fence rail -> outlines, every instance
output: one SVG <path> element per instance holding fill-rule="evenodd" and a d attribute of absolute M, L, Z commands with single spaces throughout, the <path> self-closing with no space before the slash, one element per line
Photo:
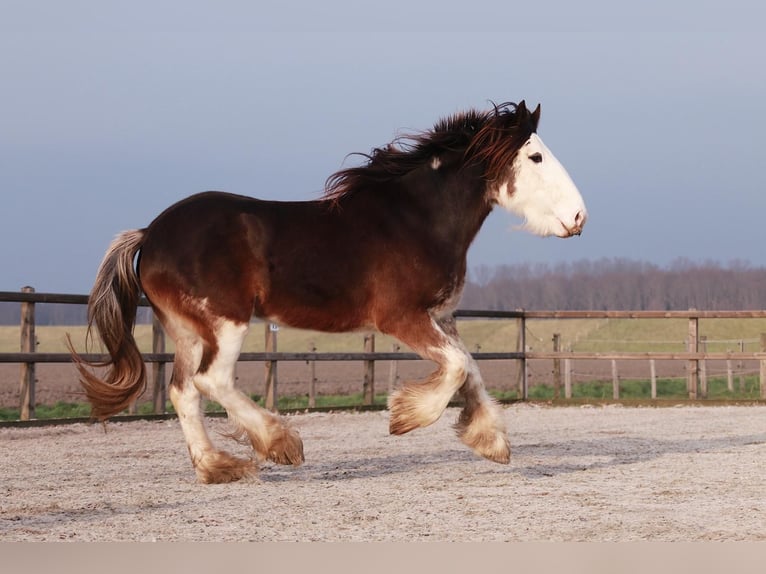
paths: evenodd
<path fill-rule="evenodd" d="M 650 360 L 654 374 L 654 360 L 687 361 L 687 388 L 690 399 L 697 399 L 701 376 L 704 390 L 706 373 L 705 360 L 733 361 L 756 360 L 760 361 L 760 397 L 766 400 L 766 337 L 761 337 L 761 350 L 757 352 L 708 352 L 699 346 L 706 341 L 699 334 L 699 319 L 745 319 L 766 318 L 766 310 L 740 311 L 712 311 L 690 309 L 685 311 L 620 311 L 598 310 L 570 311 L 515 311 L 459 310 L 455 312 L 456 318 L 516 319 L 519 324 L 517 352 L 472 352 L 475 360 L 514 360 L 520 362 L 519 381 L 521 399 L 528 400 L 527 360 L 553 360 L 555 374 L 561 375 L 561 360 L 568 364 L 575 360 L 611 360 L 614 373 L 616 360 Z M 533 319 L 688 319 L 687 351 L 683 352 L 574 352 L 560 349 L 554 341 L 554 351 L 530 351 L 526 345 L 526 321 Z M 38 293 L 28 286 L 18 292 L 0 291 L 0 302 L 20 303 L 21 307 L 21 343 L 19 353 L 0 353 L 0 363 L 17 363 L 21 365 L 20 395 L 22 420 L 34 417 L 35 364 L 43 363 L 67 363 L 72 361 L 68 353 L 35 353 L 34 304 L 50 303 L 87 305 L 88 295 L 45 293 Z M 267 323 L 266 352 L 243 352 L 238 360 L 264 362 L 266 366 L 266 407 L 276 409 L 276 364 L 283 361 L 358 361 L 366 363 L 364 393 L 366 402 L 371 402 L 374 395 L 374 361 L 408 361 L 421 359 L 417 354 L 402 352 L 374 352 L 374 341 L 361 352 L 276 352 L 276 333 L 270 338 Z M 153 322 L 153 352 L 143 354 L 144 361 L 153 365 L 154 397 L 155 412 L 164 412 L 165 398 L 165 364 L 173 361 L 174 354 L 165 352 L 164 332 L 155 318 Z M 83 354 L 84 359 L 93 362 L 104 362 L 109 356 L 101 354 Z M 314 381 L 310 383 L 310 404 L 313 403 Z M 150 305 L 144 297 L 138 303 L 145 308 Z M 615 399 L 620 395 L 615 373 Z M 567 396 L 571 396 L 571 382 L 567 381 Z M 653 374 L 652 387 L 655 399 L 655 383 Z"/>

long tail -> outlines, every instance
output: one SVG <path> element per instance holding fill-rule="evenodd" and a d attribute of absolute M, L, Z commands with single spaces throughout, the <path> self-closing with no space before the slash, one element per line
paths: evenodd
<path fill-rule="evenodd" d="M 80 374 L 80 381 L 92 406 L 92 415 L 100 420 L 104 420 L 128 407 L 146 388 L 145 366 L 133 335 L 136 313 L 141 290 L 134 264 L 134 258 L 143 244 L 145 230 L 131 230 L 119 234 L 110 245 L 99 268 L 95 282 L 90 295 L 88 307 L 88 328 L 86 341 L 91 340 L 92 330 L 95 326 L 110 356 L 109 360 L 103 363 L 89 362 L 76 352 L 68 336 L 68 345 L 74 362 Z M 108 367 L 104 379 L 100 378 L 92 371 L 92 367 Z"/>

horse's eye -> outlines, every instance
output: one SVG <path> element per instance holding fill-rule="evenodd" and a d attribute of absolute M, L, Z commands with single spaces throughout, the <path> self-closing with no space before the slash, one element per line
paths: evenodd
<path fill-rule="evenodd" d="M 543 160 L 542 154 L 538 152 L 531 155 L 528 157 L 535 163 L 541 163 Z"/>

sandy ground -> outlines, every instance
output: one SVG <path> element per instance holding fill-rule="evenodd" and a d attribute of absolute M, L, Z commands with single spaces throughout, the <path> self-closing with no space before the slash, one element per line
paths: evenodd
<path fill-rule="evenodd" d="M 478 458 L 459 443 L 450 427 L 458 412 L 451 408 L 437 424 L 399 438 L 387 435 L 388 412 L 299 414 L 288 417 L 305 441 L 306 464 L 298 468 L 264 465 L 257 480 L 224 485 L 204 485 L 196 483 L 177 421 L 109 423 L 106 434 L 101 426 L 81 424 L 35 428 L 0 428 L 0 540 L 160 541 L 459 541 L 635 541 L 766 540 L 766 406 L 641 408 L 615 406 L 555 407 L 521 404 L 505 408 L 514 453 L 510 466 L 497 465 Z M 242 454 L 244 448 L 215 433 L 215 440 Z M 225 419 L 211 419 L 208 426 L 220 432 L 228 428 Z"/>

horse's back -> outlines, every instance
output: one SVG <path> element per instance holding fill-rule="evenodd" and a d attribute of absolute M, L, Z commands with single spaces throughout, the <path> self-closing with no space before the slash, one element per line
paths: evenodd
<path fill-rule="evenodd" d="M 358 313 L 341 312 L 340 308 L 362 308 L 368 295 L 365 285 L 364 259 L 357 256 L 358 243 L 349 239 L 349 229 L 342 216 L 323 201 L 291 202 L 266 201 L 222 192 L 205 192 L 185 199 L 166 209 L 148 226 L 139 261 L 139 273 L 144 291 L 155 306 L 178 305 L 179 298 L 198 307 L 203 303 L 212 314 L 246 322 L 253 315 L 297 326 L 308 326 L 333 331 L 342 331 L 360 327 L 367 320 Z"/>
<path fill-rule="evenodd" d="M 379 318 L 397 316 L 404 309 L 425 310 L 442 305 L 461 289 L 465 256 L 442 255 L 437 243 L 426 241 L 427 230 L 402 217 L 390 195 L 360 194 L 338 206 L 325 200 L 298 202 L 267 201 L 219 192 L 207 192 L 184 199 L 163 212 L 148 226 L 139 262 L 139 275 L 146 295 L 156 307 L 185 305 L 192 312 L 201 310 L 243 323 L 254 315 L 290 326 L 336 332 L 372 327 L 383 328 Z"/>

